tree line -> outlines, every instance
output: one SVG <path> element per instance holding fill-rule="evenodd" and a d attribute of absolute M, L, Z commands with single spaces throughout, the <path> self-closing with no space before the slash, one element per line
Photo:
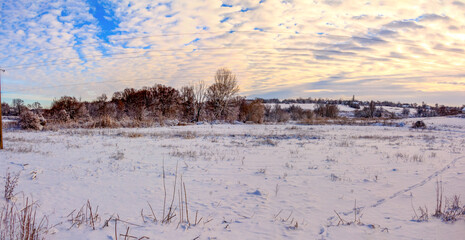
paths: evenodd
<path fill-rule="evenodd" d="M 317 116 L 327 118 L 337 118 L 339 111 L 337 104 L 347 105 L 356 109 L 354 113 L 355 117 L 363 118 L 386 117 L 391 115 L 383 113 L 383 109 L 375 106 L 383 106 L 387 102 L 362 102 L 355 100 L 355 96 L 350 100 L 301 99 L 288 99 L 281 101 L 277 99 L 262 99 L 248 100 L 244 97 L 238 95 L 239 87 L 236 75 L 230 69 L 222 68 L 215 73 L 213 85 L 208 86 L 202 81 L 190 86 L 185 86 L 179 89 L 159 84 L 139 89 L 127 88 L 122 91 L 114 92 L 110 98 L 103 94 L 93 101 L 83 101 L 71 96 L 63 96 L 53 101 L 50 108 L 44 109 L 39 102 L 27 105 L 20 99 L 14 99 L 11 106 L 6 103 L 2 103 L 2 115 L 20 115 L 22 128 L 41 129 L 45 123 L 56 124 L 74 124 L 79 127 L 127 127 L 148 126 L 155 121 L 163 125 L 166 121 L 173 120 L 178 123 L 185 124 L 203 121 L 222 121 L 231 122 L 235 121 L 259 123 L 268 122 L 305 121 L 310 120 Z M 423 103 L 421 106 L 416 106 L 418 116 L 426 116 L 447 115 L 456 113 L 458 109 L 441 106 L 431 108 Z M 317 103 L 315 110 L 303 109 L 297 105 L 292 105 L 284 110 L 278 103 Z M 409 116 L 409 108 L 404 108 L 403 116 Z"/>
<path fill-rule="evenodd" d="M 168 120 L 174 120 L 184 123 L 190 123 L 202 121 L 212 121 L 217 120 L 230 122 L 235 121 L 262 123 L 264 119 L 264 104 L 260 101 L 245 100 L 245 97 L 239 96 L 239 87 L 236 75 L 230 69 L 222 68 L 215 73 L 213 84 L 208 86 L 202 81 L 190 86 L 185 86 L 179 89 L 159 84 L 141 89 L 127 88 L 122 91 L 114 92 L 110 98 L 103 94 L 93 101 L 83 101 L 71 96 L 63 96 L 53 101 L 50 108 L 44 109 L 37 103 L 26 106 L 22 100 L 14 98 L 12 107 L 2 102 L 2 111 L 5 115 L 14 114 L 22 116 L 23 128 L 38 128 L 46 122 L 51 124 L 55 123 L 59 124 L 70 123 L 91 124 L 95 127 L 102 127 L 121 126 L 120 122 L 125 126 L 138 126 L 155 122 L 163 123 Z"/>

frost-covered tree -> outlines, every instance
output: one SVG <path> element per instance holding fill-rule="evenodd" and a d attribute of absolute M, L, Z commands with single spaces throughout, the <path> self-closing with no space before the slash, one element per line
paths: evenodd
<path fill-rule="evenodd" d="M 207 91 L 207 95 L 208 103 L 212 110 L 216 119 L 224 118 L 227 113 L 229 104 L 231 101 L 239 91 L 239 88 L 236 76 L 232 71 L 226 68 L 218 69 L 215 75 L 215 80 L 214 84 L 209 87 Z"/>

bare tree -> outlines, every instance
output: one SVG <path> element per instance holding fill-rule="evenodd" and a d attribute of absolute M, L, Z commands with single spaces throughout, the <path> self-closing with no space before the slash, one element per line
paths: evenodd
<path fill-rule="evenodd" d="M 229 104 L 231 99 L 239 92 L 239 87 L 237 81 L 236 75 L 232 73 L 232 71 L 226 68 L 221 68 L 217 70 L 215 77 L 215 83 L 208 88 L 207 93 L 208 102 L 213 109 L 215 117 L 218 119 L 225 115 Z"/>
<path fill-rule="evenodd" d="M 9 104 L 4 102 L 5 103 L 1 103 L 1 107 L 2 115 L 4 116 L 8 116 L 10 113 L 10 108 Z"/>
<path fill-rule="evenodd" d="M 181 98 L 181 102 L 182 118 L 188 121 L 188 122 L 192 122 L 194 120 L 195 116 L 195 102 L 194 87 L 190 86 L 185 86 L 181 88 L 180 92 Z"/>
<path fill-rule="evenodd" d="M 368 108 L 368 114 L 370 118 L 373 118 L 376 110 L 376 105 L 374 101 L 371 101 Z"/>
<path fill-rule="evenodd" d="M 21 99 L 13 99 L 12 102 L 13 107 L 16 108 L 17 114 L 20 115 L 21 113 L 21 111 L 24 106 L 24 101 Z"/>
<path fill-rule="evenodd" d="M 40 103 L 39 102 L 35 102 L 33 103 L 32 103 L 30 108 L 33 109 L 37 109 L 35 110 L 42 109 L 42 107 Z"/>
<path fill-rule="evenodd" d="M 199 81 L 199 82 L 194 85 L 194 95 L 195 101 L 194 99 L 196 111 L 195 121 L 198 122 L 200 118 L 201 111 L 206 98 L 207 88 L 205 82 L 202 80 Z"/>
<path fill-rule="evenodd" d="M 108 98 L 106 94 L 102 94 L 101 96 L 97 97 L 96 101 L 99 102 L 106 102 Z"/>

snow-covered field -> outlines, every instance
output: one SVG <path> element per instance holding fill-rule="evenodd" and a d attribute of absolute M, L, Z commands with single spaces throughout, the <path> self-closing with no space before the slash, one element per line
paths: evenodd
<path fill-rule="evenodd" d="M 129 225 L 129 235 L 139 237 L 147 236 L 151 239 L 459 239 L 465 237 L 465 219 L 449 224 L 432 217 L 426 222 L 411 221 L 420 206 L 426 206 L 431 214 L 436 206 L 436 180 L 443 181 L 445 198 L 457 194 L 465 198 L 465 118 L 432 118 L 424 120 L 431 129 L 416 130 L 406 127 L 353 126 L 255 125 L 203 125 L 139 129 L 63 130 L 52 132 L 7 131 L 4 135 L 5 150 L 0 153 L 0 168 L 3 176 L 7 169 L 11 172 L 21 172 L 16 197 L 19 202 L 23 195 L 33 198 L 39 205 L 38 213 L 46 215 L 51 228 L 46 239 L 115 239 L 115 221 L 102 228 L 107 218 L 119 216 L 117 227 L 118 234 L 125 234 Z M 94 231 L 89 225 L 73 226 L 68 215 L 74 210 L 75 215 L 88 199 L 101 218 Z M 177 214 L 169 224 L 161 224 L 164 203 L 163 168 L 166 174 L 167 206 L 171 204 L 177 164 L 178 177 L 174 205 Z M 179 224 L 179 184 L 182 176 L 187 194 L 182 197 L 187 200 L 190 223 L 194 222 L 198 210 L 198 225 Z M 335 211 L 347 222 L 359 219 L 360 224 L 338 225 L 339 220 Z M 150 205 L 159 222 L 152 221 Z M 356 216 L 353 211 L 355 203 L 358 210 Z"/>
<path fill-rule="evenodd" d="M 289 104 L 282 103 L 278 104 L 281 108 L 286 109 L 293 105 L 296 106 L 298 106 L 305 110 L 315 110 L 318 106 L 318 104 L 311 103 L 303 104 L 295 103 L 297 104 Z M 345 112 L 351 112 L 355 110 L 355 109 L 350 107 L 346 105 L 338 104 L 337 106 L 340 111 Z M 277 104 L 273 104 L 269 103 L 265 105 L 267 105 L 273 107 Z"/>
<path fill-rule="evenodd" d="M 358 109 L 352 108 L 346 105 L 338 104 L 337 106 L 339 110 L 339 116 L 352 117 L 354 116 L 354 112 Z M 284 109 L 288 109 L 292 105 L 301 107 L 302 109 L 309 110 L 315 110 L 318 106 L 318 104 L 311 103 L 303 104 L 288 104 L 281 103 L 277 104 L 282 108 Z M 381 108 L 389 112 L 394 113 L 398 115 L 402 115 L 403 108 L 397 107 L 379 106 L 376 108 L 380 109 Z M 409 115 L 414 117 L 417 112 L 417 109 L 413 108 L 408 108 L 409 110 Z M 276 104 L 267 103 L 266 105 L 272 107 L 274 107 Z M 362 110 L 364 106 L 361 106 Z"/>

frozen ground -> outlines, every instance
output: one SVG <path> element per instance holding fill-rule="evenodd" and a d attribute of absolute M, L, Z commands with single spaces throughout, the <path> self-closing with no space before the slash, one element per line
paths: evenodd
<path fill-rule="evenodd" d="M 138 237 L 146 236 L 152 239 L 273 239 L 459 239 L 465 237 L 465 219 L 450 224 L 431 217 L 428 222 L 413 222 L 414 209 L 425 205 L 432 214 L 436 204 L 436 180 L 442 181 L 446 198 L 456 194 L 465 198 L 465 118 L 432 118 L 424 120 L 431 129 L 415 130 L 408 127 L 387 127 L 275 125 L 204 125 L 142 129 L 65 130 L 50 132 L 6 131 L 4 138 L 5 149 L 1 154 L 0 168 L 3 175 L 7 170 L 21 173 L 17 189 L 19 202 L 23 194 L 31 197 L 40 204 L 39 212 L 46 215 L 52 228 L 47 239 L 114 239 L 114 222 L 110 220 L 109 227 L 102 228 L 106 219 L 118 215 L 120 219 L 130 223 L 118 222 L 117 231 L 122 235 L 130 227 L 130 235 Z M 163 184 L 163 161 L 165 166 L 166 176 L 167 200 L 171 201 L 177 163 L 178 167 L 178 185 L 181 175 L 186 186 L 189 216 L 193 223 L 197 209 L 200 222 L 197 226 L 178 225 L 179 211 L 171 224 L 150 221 L 150 203 L 158 219 L 162 218 L 164 197 Z M 75 209 L 79 210 L 89 199 L 101 218 L 94 231 L 88 226 L 73 227 L 68 216 Z M 340 226 L 335 211 L 346 221 L 353 221 L 355 200 L 361 225 Z M 178 195 L 173 206 L 178 207 Z"/>

